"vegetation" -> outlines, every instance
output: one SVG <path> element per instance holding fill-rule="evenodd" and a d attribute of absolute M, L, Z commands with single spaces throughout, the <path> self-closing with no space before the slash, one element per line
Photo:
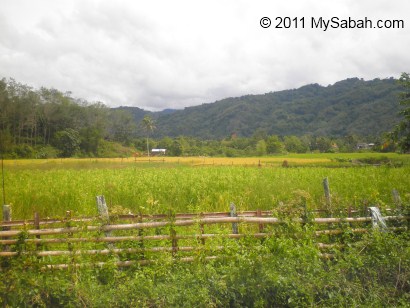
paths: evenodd
<path fill-rule="evenodd" d="M 408 156 L 374 154 L 363 154 L 348 154 L 292 155 L 273 158 L 253 158 L 241 159 L 225 158 L 219 159 L 191 158 L 152 162 L 129 159 L 111 161 L 94 159 L 33 161 L 5 161 L 6 202 L 13 204 L 13 217 L 27 219 L 32 217 L 34 211 L 38 211 L 41 216 L 64 216 L 66 210 L 72 210 L 74 215 L 92 215 L 96 213 L 95 195 L 105 195 L 109 205 L 120 205 L 131 212 L 166 213 L 170 209 L 177 212 L 218 211 L 226 211 L 229 202 L 235 202 L 240 210 L 260 208 L 271 209 L 292 199 L 295 192 L 302 190 L 309 193 L 309 207 L 316 208 L 323 205 L 321 180 L 327 176 L 330 180 L 335 207 L 358 206 L 364 204 L 377 204 L 383 208 L 391 204 L 391 192 L 394 188 L 401 192 L 404 200 L 410 197 L 407 176 L 410 170 Z M 288 168 L 281 167 L 284 160 L 288 162 Z"/>
<path fill-rule="evenodd" d="M 398 142 L 399 149 L 403 152 L 410 152 L 410 77 L 408 73 L 403 73 L 400 78 L 399 82 L 402 86 L 404 88 L 404 92 L 400 93 L 400 97 L 401 99 L 400 103 L 404 108 L 399 112 L 404 118 L 395 128 L 395 129 L 391 135 L 394 141 Z"/>
<path fill-rule="evenodd" d="M 206 307 L 210 306 L 289 307 L 313 306 L 324 307 L 357 306 L 405 306 L 410 299 L 410 260 L 409 233 L 373 232 L 361 237 L 359 241 L 342 249 L 333 248 L 334 260 L 321 260 L 310 227 L 289 222 L 276 230 L 277 236 L 261 241 L 250 237 L 235 241 L 217 241 L 218 245 L 223 245 L 226 258 L 205 262 L 200 253 L 192 264 L 173 262 L 170 253 L 158 254 L 156 263 L 147 267 L 136 266 L 121 270 L 115 266 L 115 256 L 103 267 L 88 267 L 46 271 L 41 268 L 42 261 L 34 255 L 22 255 L 9 261 L 1 259 L 0 298 L 4 306 L 73 306 Z M 329 178 L 332 196 L 332 212 L 336 215 L 349 205 L 359 208 L 365 205 L 377 205 L 384 211 L 397 206 L 392 202 L 391 189 L 396 188 L 402 196 L 401 213 L 407 211 L 410 204 L 408 177 L 410 165 L 408 155 L 358 154 L 345 154 L 291 155 L 276 158 L 252 158 L 261 161 L 263 167 L 230 165 L 231 161 L 250 162 L 245 159 L 220 158 L 218 162 L 225 160 L 225 166 L 199 166 L 188 158 L 164 162 L 160 161 L 148 163 L 141 160 L 99 160 L 95 159 L 29 160 L 6 161 L 6 190 L 8 203 L 13 203 L 13 218 L 32 218 L 33 211 L 38 211 L 41 217 L 52 216 L 64 216 L 66 210 L 73 210 L 73 216 L 96 215 L 95 195 L 104 194 L 111 209 L 147 213 L 188 212 L 227 211 L 229 202 L 234 201 L 239 210 L 254 209 L 270 209 L 286 218 L 298 213 L 302 199 L 310 210 L 325 206 L 321 182 L 324 176 Z M 347 225 L 343 225 L 344 233 L 340 238 L 332 237 L 332 241 L 347 244 L 355 239 Z M 285 169 L 281 163 L 285 158 L 289 163 Z"/>
<path fill-rule="evenodd" d="M 99 102 L 91 104 L 85 101 L 72 98 L 70 93 L 63 93 L 57 90 L 42 88 L 36 90 L 26 85 L 21 84 L 12 79 L 7 81 L 3 78 L 0 82 L 0 149 L 2 154 L 7 157 L 34 158 L 43 158 L 81 156 L 101 156 L 106 154 L 105 148 L 111 144 L 116 144 L 119 151 L 115 151 L 115 157 L 124 156 L 121 145 L 130 145 L 130 140 L 137 128 L 130 114 L 120 110 L 112 110 Z M 130 156 L 131 151 L 129 149 L 126 156 Z"/>
<path fill-rule="evenodd" d="M 180 135 L 198 137 L 204 139 L 220 139 L 235 134 L 239 137 L 250 137 L 259 129 L 270 135 L 286 136 L 291 135 L 299 136 L 306 135 L 333 137 L 338 137 L 350 135 L 369 136 L 376 137 L 385 132 L 390 131 L 395 124 L 399 122 L 398 112 L 397 95 L 400 91 L 400 86 L 394 78 L 389 79 L 365 81 L 357 78 L 351 78 L 325 87 L 315 84 L 304 86 L 298 89 L 274 92 L 261 95 L 248 95 L 240 97 L 223 99 L 214 103 L 191 107 L 168 114 L 160 114 L 156 120 L 158 128 L 155 136 L 160 137 L 165 135 L 175 137 Z"/>
<path fill-rule="evenodd" d="M 395 96 L 401 89 L 394 79 L 368 81 L 349 79 L 327 87 L 312 85 L 293 90 L 229 99 L 180 111 L 171 110 L 153 113 L 130 107 L 110 109 L 99 102 L 92 103 L 72 98 L 71 94 L 43 88 L 36 90 L 12 80 L 0 82 L 0 153 L 7 158 L 4 162 L 4 189 L 0 198 L 13 206 L 13 219 L 31 219 L 35 211 L 42 217 L 64 217 L 66 210 L 72 210 L 73 216 L 96 215 L 95 196 L 104 194 L 111 210 L 148 214 L 179 212 L 227 211 L 230 202 L 234 202 L 239 210 L 268 209 L 285 219 L 300 214 L 300 210 L 324 208 L 333 215 L 344 215 L 347 207 L 359 208 L 376 205 L 385 213 L 389 207 L 396 213 L 408 215 L 410 204 L 408 176 L 410 172 L 410 156 L 391 153 L 378 154 L 364 148 L 364 153 L 352 153 L 360 142 L 373 143 L 372 151 L 395 151 L 395 143 L 385 143 L 380 136 L 399 122 Z M 114 254 L 107 265 L 46 271 L 36 254 L 20 254 L 13 259 L 0 258 L 0 303 L 5 307 L 33 306 L 38 307 L 70 306 L 122 307 L 127 306 L 150 307 L 215 307 L 224 306 L 274 307 L 406 306 L 410 300 L 410 240 L 408 230 L 400 233 L 374 231 L 357 239 L 347 224 L 339 225 L 344 231 L 340 237 L 326 236 L 345 246 L 333 249 L 334 259 L 322 261 L 309 224 L 294 224 L 290 219 L 277 228 L 275 236 L 262 240 L 249 237 L 227 242 L 220 238 L 218 244 L 224 246 L 224 258 L 206 262 L 200 252 L 192 264 L 175 263 L 170 254 L 160 254 L 155 264 L 144 267 L 136 265 L 126 269 L 116 268 Z M 394 134 L 402 152 L 407 151 L 408 110 L 404 109 L 405 119 Z M 130 153 L 149 151 L 150 147 L 166 148 L 171 157 L 131 157 Z M 332 197 L 331 206 L 323 197 L 322 179 L 329 178 Z M 393 188 L 400 192 L 401 202 L 391 201 Z M 19 241 L 16 251 L 32 249 Z M 401 82 L 408 82 L 408 75 L 402 75 Z M 44 158 L 40 161 L 14 158 Z M 403 106 L 408 105 L 408 96 L 404 96 Z M 121 157 L 116 159 L 100 159 L 95 157 Z M 158 128 L 154 134 L 154 120 Z"/>
<path fill-rule="evenodd" d="M 0 148 L 2 155 L 8 158 L 102 157 L 127 157 L 136 152 L 144 153 L 147 148 L 157 147 L 166 148 L 169 156 L 249 156 L 284 153 L 329 152 L 356 152 L 358 142 L 373 143 L 376 151 L 395 151 L 395 143 L 385 143 L 382 133 L 392 130 L 399 121 L 396 96 L 400 88 L 395 79 L 391 79 L 366 81 L 355 79 L 349 79 L 327 87 L 312 85 L 292 90 L 228 99 L 179 111 L 169 110 L 153 113 L 134 107 L 109 108 L 100 102 L 90 103 L 54 89 L 41 88 L 37 90 L 12 80 L 0 79 Z M 153 131 L 154 120 L 157 128 Z M 403 138 L 401 133 L 396 136 Z"/>
<path fill-rule="evenodd" d="M 35 266 L 40 261 L 34 257 L 29 258 L 19 257 L 11 268 L 3 269 L 0 291 L 2 304 L 6 306 L 42 306 L 46 307 L 63 306 L 122 307 L 127 306 L 150 307 L 280 307 L 338 307 L 342 306 L 389 307 L 405 307 L 409 300 L 409 282 L 410 268 L 409 239 L 408 234 L 374 233 L 364 237 L 360 244 L 349 247 L 342 253 L 338 253 L 337 260 L 323 261 L 318 256 L 318 250 L 303 230 L 294 230 L 295 237 L 281 237 L 271 238 L 263 242 L 249 239 L 239 240 L 226 247 L 227 259 L 204 262 L 200 257 L 191 264 L 173 263 L 167 254 L 158 255 L 158 263 L 145 267 L 134 266 L 128 269 L 117 269 L 114 265 L 77 269 L 45 271 Z M 26 270 L 26 266 L 31 266 L 30 270 Z"/>
<path fill-rule="evenodd" d="M 156 128 L 156 127 L 152 118 L 147 115 L 143 117 L 142 124 L 142 125 L 147 135 L 147 154 L 148 158 L 150 156 L 149 143 L 149 134 L 153 132 Z"/>

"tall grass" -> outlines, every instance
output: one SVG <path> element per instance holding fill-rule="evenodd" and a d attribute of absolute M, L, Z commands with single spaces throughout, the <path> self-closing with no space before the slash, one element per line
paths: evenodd
<path fill-rule="evenodd" d="M 391 190 L 396 188 L 400 193 L 404 202 L 409 202 L 410 182 L 408 178 L 410 167 L 405 165 L 399 168 L 384 166 L 375 167 L 371 166 L 356 168 L 333 168 L 317 167 L 295 168 L 228 166 L 205 166 L 195 167 L 184 165 L 158 163 L 142 165 L 141 164 L 121 166 L 121 168 L 98 168 L 82 166 L 78 168 L 59 166 L 55 168 L 9 168 L 5 173 L 6 187 L 6 202 L 13 205 L 13 218 L 30 219 L 36 210 L 42 217 L 64 215 L 66 210 L 72 210 L 74 215 L 96 215 L 95 196 L 104 194 L 109 206 L 119 205 L 130 212 L 162 213 L 172 209 L 176 212 L 227 211 L 230 202 L 234 202 L 239 210 L 254 209 L 272 209 L 280 204 L 289 202 L 302 192 L 307 199 L 307 205 L 311 208 L 321 208 L 324 204 L 322 181 L 325 176 L 329 178 L 334 207 L 377 205 L 383 208 L 392 206 Z"/>
<path fill-rule="evenodd" d="M 410 290 L 410 264 L 409 233 L 373 232 L 363 236 L 357 244 L 344 246 L 343 250 L 334 249 L 335 259 L 326 261 L 319 259 L 319 250 L 307 227 L 290 223 L 280 226 L 282 231 L 264 240 L 248 238 L 220 242 L 224 247 L 224 258 L 204 263 L 201 253 L 192 264 L 174 263 L 170 254 L 159 254 L 154 265 L 145 267 L 137 266 L 120 270 L 115 267 L 115 256 L 103 267 L 70 268 L 66 271 L 45 271 L 41 269 L 42 259 L 34 255 L 20 255 L 11 261 L 0 258 L 0 304 L 6 307 L 44 306 L 135 307 L 308 307 L 383 307 L 408 306 Z M 139 162 L 89 160 L 27 161 L 8 162 L 5 175 L 7 204 L 13 204 L 13 219 L 32 218 L 34 210 L 44 217 L 64 216 L 66 210 L 74 211 L 73 215 L 96 215 L 95 195 L 104 194 L 110 207 L 132 212 L 165 213 L 172 209 L 177 212 L 227 211 L 230 202 L 234 202 L 239 210 L 254 209 L 271 209 L 298 206 L 302 196 L 309 208 L 319 208 L 325 206 L 322 183 L 323 177 L 328 177 L 332 195 L 332 210 L 350 206 L 377 205 L 383 209 L 393 206 L 391 192 L 393 188 L 400 192 L 403 204 L 408 206 L 410 202 L 409 164 L 401 157 L 404 165 L 368 166 L 342 168 L 328 157 L 320 157 L 316 160 L 310 155 L 303 163 L 301 157 L 288 157 L 290 164 L 299 164 L 305 166 L 297 168 L 282 168 L 279 159 L 276 164 L 249 165 L 236 164 L 203 166 L 181 161 L 151 163 Z M 348 228 L 339 241 L 345 245 L 351 235 Z M 79 256 L 80 260 L 88 261 L 87 256 Z M 328 162 L 339 168 L 328 168 Z"/>

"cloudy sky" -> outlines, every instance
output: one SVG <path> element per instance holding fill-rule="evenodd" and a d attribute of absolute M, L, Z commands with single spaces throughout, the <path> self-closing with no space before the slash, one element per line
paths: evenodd
<path fill-rule="evenodd" d="M 261 0 L 256 1 L 246 0 L 94 0 L 2 0 L 0 12 L 0 77 L 12 78 L 36 88 L 43 86 L 71 92 L 73 96 L 91 101 L 101 101 L 110 106 L 135 106 L 151 110 L 178 108 L 210 102 L 228 97 L 263 93 L 299 87 L 306 84 L 317 83 L 325 86 L 346 78 L 357 77 L 366 79 L 399 77 L 402 72 L 410 72 L 410 0 L 293 0 L 283 1 Z M 321 16 L 325 20 L 335 17 L 342 26 L 342 20 L 350 18 L 356 20 L 367 18 L 372 21 L 372 29 L 318 28 L 312 27 L 312 17 L 317 22 Z M 405 28 L 375 28 L 377 21 L 402 20 Z M 289 28 L 275 28 L 283 17 L 291 17 Z M 262 17 L 269 17 L 272 21 L 270 28 L 261 28 L 260 21 Z"/>

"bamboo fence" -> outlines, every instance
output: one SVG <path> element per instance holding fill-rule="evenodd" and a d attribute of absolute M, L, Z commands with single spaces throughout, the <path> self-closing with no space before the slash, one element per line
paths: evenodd
<path fill-rule="evenodd" d="M 253 211 L 237 212 L 234 203 L 230 204 L 230 212 L 193 213 L 149 215 L 121 215 L 109 217 L 109 212 L 103 196 L 97 196 L 97 206 L 100 216 L 71 218 L 71 212 L 67 211 L 65 218 L 51 218 L 41 219 L 36 212 L 33 220 L 19 221 L 11 221 L 11 206 L 3 206 L 3 215 L 6 219 L 0 223 L 0 258 L 11 259 L 24 256 L 40 258 L 45 268 L 57 268 L 80 267 L 86 265 L 104 265 L 107 261 L 103 258 L 117 256 L 114 263 L 118 266 L 146 265 L 156 262 L 155 254 L 166 253 L 179 262 L 193 262 L 199 254 L 203 260 L 213 260 L 226 257 L 224 253 L 228 240 L 250 237 L 260 239 L 280 236 L 275 227 L 291 223 L 311 226 L 310 232 L 317 240 L 318 249 L 324 250 L 343 247 L 343 245 L 329 241 L 325 243 L 320 242 L 324 236 L 330 237 L 349 232 L 353 234 L 362 234 L 368 232 L 375 225 L 371 216 L 351 217 L 354 213 L 361 213 L 361 210 L 354 210 L 350 208 L 345 211 L 349 217 L 314 217 L 293 218 L 286 220 L 272 217 L 272 212 L 257 210 Z M 383 217 L 385 221 L 391 222 L 390 231 L 407 231 L 410 217 L 396 215 Z M 321 258 L 332 258 L 330 253 L 320 253 Z M 87 256 L 91 258 L 89 263 L 84 262 Z"/>

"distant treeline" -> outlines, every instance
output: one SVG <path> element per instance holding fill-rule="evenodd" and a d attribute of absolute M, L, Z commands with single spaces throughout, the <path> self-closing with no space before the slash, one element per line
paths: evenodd
<path fill-rule="evenodd" d="M 0 84 L 0 138 L 1 152 L 5 158 L 32 158 L 77 157 L 99 157 L 128 156 L 138 152 L 142 155 L 146 154 L 146 133 L 141 124 L 129 110 L 118 108 L 112 109 L 99 102 L 91 103 L 81 99 L 73 98 L 69 92 L 64 93 L 57 90 L 44 88 L 36 89 L 18 82 L 13 79 L 1 79 Z M 294 152 L 301 153 L 313 151 L 323 152 L 338 151 L 348 152 L 357 150 L 357 143 L 362 142 L 370 142 L 375 143 L 374 149 L 392 150 L 392 147 L 383 146 L 382 138 L 375 137 L 365 138 L 361 136 L 352 135 L 334 138 L 327 136 L 320 137 L 311 135 L 295 136 L 281 136 L 269 134 L 264 128 L 255 130 L 250 137 L 239 137 L 228 131 L 224 137 L 207 138 L 182 136 L 176 137 L 163 137 L 158 136 L 154 139 L 149 138 L 150 148 L 156 147 L 167 149 L 167 155 L 179 156 L 184 155 L 230 156 L 261 155 L 288 152 Z M 158 121 L 156 130 L 162 130 Z"/>
<path fill-rule="evenodd" d="M 367 80 L 356 78 L 350 78 L 328 86 L 323 86 L 316 84 L 307 85 L 296 89 L 286 90 L 257 95 L 247 95 L 240 97 L 227 98 L 219 101 L 186 108 L 182 110 L 170 110 L 166 112 L 157 112 L 149 114 L 157 122 L 157 130 L 153 133 L 157 137 L 177 137 L 181 135 L 205 139 L 222 139 L 232 134 L 242 137 L 250 137 L 260 128 L 269 135 L 289 136 L 290 135 L 301 136 L 305 135 L 342 137 L 351 135 L 366 136 L 378 136 L 392 129 L 401 119 L 399 115 L 399 93 L 404 90 L 395 78 Z M 135 120 L 139 120 L 148 112 L 134 107 L 129 107 L 125 110 L 133 113 Z"/>
<path fill-rule="evenodd" d="M 74 155 L 87 156 L 104 156 L 111 155 L 113 150 L 110 142 L 115 142 L 130 146 L 137 127 L 131 115 L 121 110 L 112 110 L 100 102 L 90 103 L 80 99 L 74 99 L 70 93 L 63 93 L 55 89 L 42 88 L 38 89 L 19 83 L 12 79 L 8 80 L 2 79 L 0 83 L 0 116 L 1 148 L 6 157 L 54 157 L 58 156 L 69 157 Z"/>

